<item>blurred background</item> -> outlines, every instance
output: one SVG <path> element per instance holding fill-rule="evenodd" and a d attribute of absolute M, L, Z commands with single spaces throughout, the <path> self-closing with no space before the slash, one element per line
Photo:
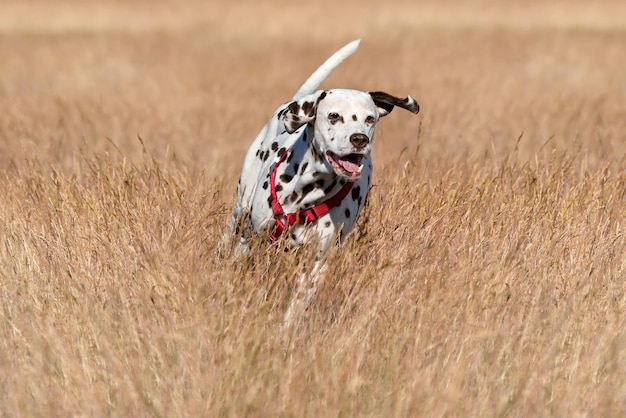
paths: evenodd
<path fill-rule="evenodd" d="M 306 77 L 330 54 L 352 39 L 363 38 L 360 50 L 332 75 L 322 87 L 348 87 L 415 96 L 423 107 L 418 119 L 397 112 L 380 125 L 378 136 L 385 145 L 375 147 L 375 157 L 393 163 L 403 151 L 420 152 L 426 159 L 446 158 L 452 163 L 487 154 L 501 157 L 514 151 L 526 161 L 552 150 L 583 150 L 589 168 L 623 154 L 626 100 L 626 3 L 622 1 L 395 1 L 391 3 L 352 1 L 339 2 L 219 1 L 80 1 L 10 0 L 0 3 L 0 97 L 0 144 L 7 150 L 0 159 L 37 156 L 69 168 L 76 148 L 93 152 L 115 149 L 128 158 L 141 154 L 144 145 L 156 156 L 178 155 L 197 165 L 216 164 L 228 176 L 236 177 L 240 159 L 252 138 L 277 105 L 289 99 Z"/>

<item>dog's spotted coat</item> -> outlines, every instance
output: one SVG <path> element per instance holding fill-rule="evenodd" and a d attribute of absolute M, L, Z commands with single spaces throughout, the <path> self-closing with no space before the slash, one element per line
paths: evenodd
<path fill-rule="evenodd" d="M 317 240 L 320 254 L 332 244 L 337 236 L 341 242 L 353 228 L 366 202 L 372 179 L 372 165 L 371 152 L 375 126 L 380 117 L 386 116 L 397 106 L 418 114 L 419 106 L 411 96 L 402 99 L 383 92 L 367 92 L 346 89 L 316 90 L 324 79 L 342 62 L 358 49 L 359 41 L 353 41 L 338 51 L 312 74 L 290 101 L 280 106 L 274 113 L 253 142 L 245 157 L 237 192 L 237 200 L 227 236 L 239 236 L 238 252 L 247 250 L 246 237 L 252 232 L 275 240 L 278 225 L 287 223 L 283 214 L 299 214 L 316 211 L 324 202 L 334 201 L 333 196 L 345 194 L 346 183 L 353 183 L 344 198 L 312 222 L 295 223 L 287 228 L 278 238 L 287 243 L 286 248 Z M 307 308 L 316 289 L 316 284 L 323 272 L 319 256 L 311 275 L 302 275 L 297 282 L 295 293 L 285 317 L 283 330 L 291 327 Z M 272 193 L 272 177 L 275 182 Z"/>
<path fill-rule="evenodd" d="M 338 233 L 342 241 L 354 226 L 364 205 L 371 185 L 372 167 L 371 150 L 375 126 L 380 117 L 387 115 L 396 105 L 417 114 L 420 107 L 411 96 L 401 99 L 383 92 L 366 92 L 345 89 L 315 90 L 331 71 L 358 48 L 358 41 L 354 41 L 335 53 L 305 82 L 293 99 L 278 108 L 256 138 L 247 152 L 238 186 L 238 196 L 230 226 L 231 232 L 241 237 L 241 244 L 245 246 L 245 236 L 251 232 L 263 235 L 269 235 L 275 222 L 272 206 L 270 177 L 276 163 L 287 152 L 286 159 L 277 167 L 275 190 L 279 202 L 286 213 L 297 213 L 327 200 L 339 192 L 348 181 L 353 183 L 351 190 L 340 203 L 314 222 L 290 227 L 283 236 L 289 247 L 318 238 L 321 251 L 329 247 Z"/>

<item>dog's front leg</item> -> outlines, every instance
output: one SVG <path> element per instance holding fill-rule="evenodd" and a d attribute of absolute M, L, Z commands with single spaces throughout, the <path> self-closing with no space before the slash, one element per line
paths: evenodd
<path fill-rule="evenodd" d="M 234 253 L 236 259 L 239 259 L 249 253 L 249 249 L 245 235 L 245 230 L 249 226 L 244 222 L 247 221 L 247 216 L 241 216 L 237 210 L 236 210 L 229 222 L 225 233 L 219 238 L 217 249 L 217 255 L 219 259 L 223 259 L 229 254 Z"/>
<path fill-rule="evenodd" d="M 298 328 L 304 319 L 305 314 L 310 305 L 312 300 L 316 293 L 320 279 L 322 278 L 326 269 L 325 265 L 320 257 L 318 257 L 310 274 L 305 273 L 301 274 L 297 280 L 290 304 L 285 315 L 283 323 L 281 327 L 281 333 L 284 337 L 288 332 Z"/>

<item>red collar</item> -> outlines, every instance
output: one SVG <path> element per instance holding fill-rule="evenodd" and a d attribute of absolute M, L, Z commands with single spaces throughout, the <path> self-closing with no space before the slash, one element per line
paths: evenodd
<path fill-rule="evenodd" d="M 270 168 L 270 203 L 273 213 L 275 221 L 269 235 L 272 242 L 276 242 L 287 227 L 297 224 L 312 223 L 329 212 L 333 208 L 340 204 L 350 191 L 355 182 L 347 182 L 340 191 L 329 199 L 308 209 L 286 214 L 277 197 L 275 186 L 276 175 L 278 166 L 285 160 L 290 150 L 286 150 L 280 157 L 278 161 Z"/>

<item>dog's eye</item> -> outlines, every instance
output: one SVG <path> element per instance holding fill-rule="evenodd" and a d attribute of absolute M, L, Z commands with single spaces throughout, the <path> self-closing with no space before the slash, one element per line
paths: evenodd
<path fill-rule="evenodd" d="M 375 120 L 374 116 L 370 116 L 372 115 L 368 116 L 365 120 L 365 123 L 369 124 L 373 124 L 375 121 Z"/>
<path fill-rule="evenodd" d="M 328 114 L 328 119 L 331 121 L 338 120 L 340 118 L 339 114 L 335 112 L 332 112 Z"/>

